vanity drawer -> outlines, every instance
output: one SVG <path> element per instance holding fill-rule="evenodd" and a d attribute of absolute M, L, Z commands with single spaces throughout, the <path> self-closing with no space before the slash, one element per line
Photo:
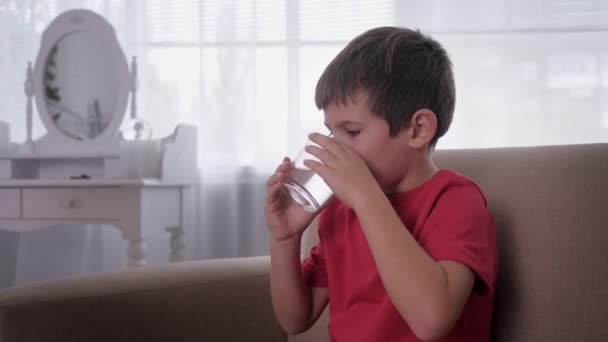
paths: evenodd
<path fill-rule="evenodd" d="M 20 211 L 21 196 L 20 189 L 14 188 L 16 189 L 0 189 L 0 219 L 15 218 L 20 218 L 21 209 Z"/>
<path fill-rule="evenodd" d="M 48 188 L 24 189 L 23 194 L 23 214 L 24 218 L 41 219 L 119 219 L 124 211 L 124 202 L 122 194 L 122 188 L 72 188 L 64 189 Z"/>

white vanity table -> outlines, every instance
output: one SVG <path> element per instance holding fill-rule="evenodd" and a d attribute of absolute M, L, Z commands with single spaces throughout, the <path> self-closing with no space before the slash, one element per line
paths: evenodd
<path fill-rule="evenodd" d="M 187 208 L 192 209 L 193 189 L 198 174 L 196 163 L 197 130 L 194 126 L 178 125 L 173 134 L 161 139 L 151 139 L 146 135 L 146 122 L 137 118 L 135 95 L 137 84 L 135 59 L 129 68 L 112 26 L 102 17 L 88 10 L 72 10 L 59 15 L 44 32 L 35 65 L 27 69 L 25 87 L 27 98 L 27 140 L 23 143 L 13 143 L 10 139 L 10 126 L 0 121 L 0 229 L 18 232 L 33 231 L 60 224 L 107 224 L 120 230 L 127 243 L 128 266 L 136 266 L 146 264 L 145 242 L 148 229 L 166 229 L 169 239 L 170 261 L 183 260 L 184 243 L 183 239 Z M 40 139 L 32 140 L 32 95 L 35 99 L 39 115 L 47 131 Z M 131 99 L 130 122 L 123 123 L 129 95 Z"/>

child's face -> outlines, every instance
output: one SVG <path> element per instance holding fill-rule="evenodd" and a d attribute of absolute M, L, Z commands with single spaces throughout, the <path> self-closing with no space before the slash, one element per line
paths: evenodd
<path fill-rule="evenodd" d="M 409 140 L 407 130 L 402 130 L 400 134 L 394 137 L 390 137 L 388 123 L 372 113 L 365 102 L 365 95 L 359 95 L 345 105 L 340 103 L 328 105 L 325 109 L 325 123 L 334 138 L 355 150 L 364 160 L 379 184 L 385 192 L 399 191 L 398 184 L 404 179 L 411 164 L 412 150 L 408 145 Z"/>

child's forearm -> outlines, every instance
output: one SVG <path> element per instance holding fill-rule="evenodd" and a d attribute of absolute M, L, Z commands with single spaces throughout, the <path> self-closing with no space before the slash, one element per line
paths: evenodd
<path fill-rule="evenodd" d="M 310 289 L 304 281 L 302 275 L 300 253 L 301 233 L 287 240 L 277 241 L 271 240 L 271 292 L 273 305 L 275 313 L 280 324 L 287 333 L 292 334 L 298 333 L 307 329 L 309 325 L 309 321 L 312 314 L 312 301 Z"/>
<path fill-rule="evenodd" d="M 355 209 L 378 269 L 381 278 L 391 300 L 413 331 L 422 339 L 434 339 L 449 331 L 455 320 L 459 317 L 461 310 L 452 299 L 446 273 L 440 264 L 430 257 L 409 232 L 398 217 L 386 196 L 379 189 L 378 193 L 371 194 L 364 204 Z"/>

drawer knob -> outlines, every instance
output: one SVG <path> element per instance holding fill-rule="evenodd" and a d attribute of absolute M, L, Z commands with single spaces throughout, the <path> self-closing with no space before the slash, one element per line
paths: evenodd
<path fill-rule="evenodd" d="M 80 199 L 75 198 L 71 198 L 63 201 L 63 206 L 69 209 L 75 209 L 82 208 L 83 204 L 83 201 Z"/>

